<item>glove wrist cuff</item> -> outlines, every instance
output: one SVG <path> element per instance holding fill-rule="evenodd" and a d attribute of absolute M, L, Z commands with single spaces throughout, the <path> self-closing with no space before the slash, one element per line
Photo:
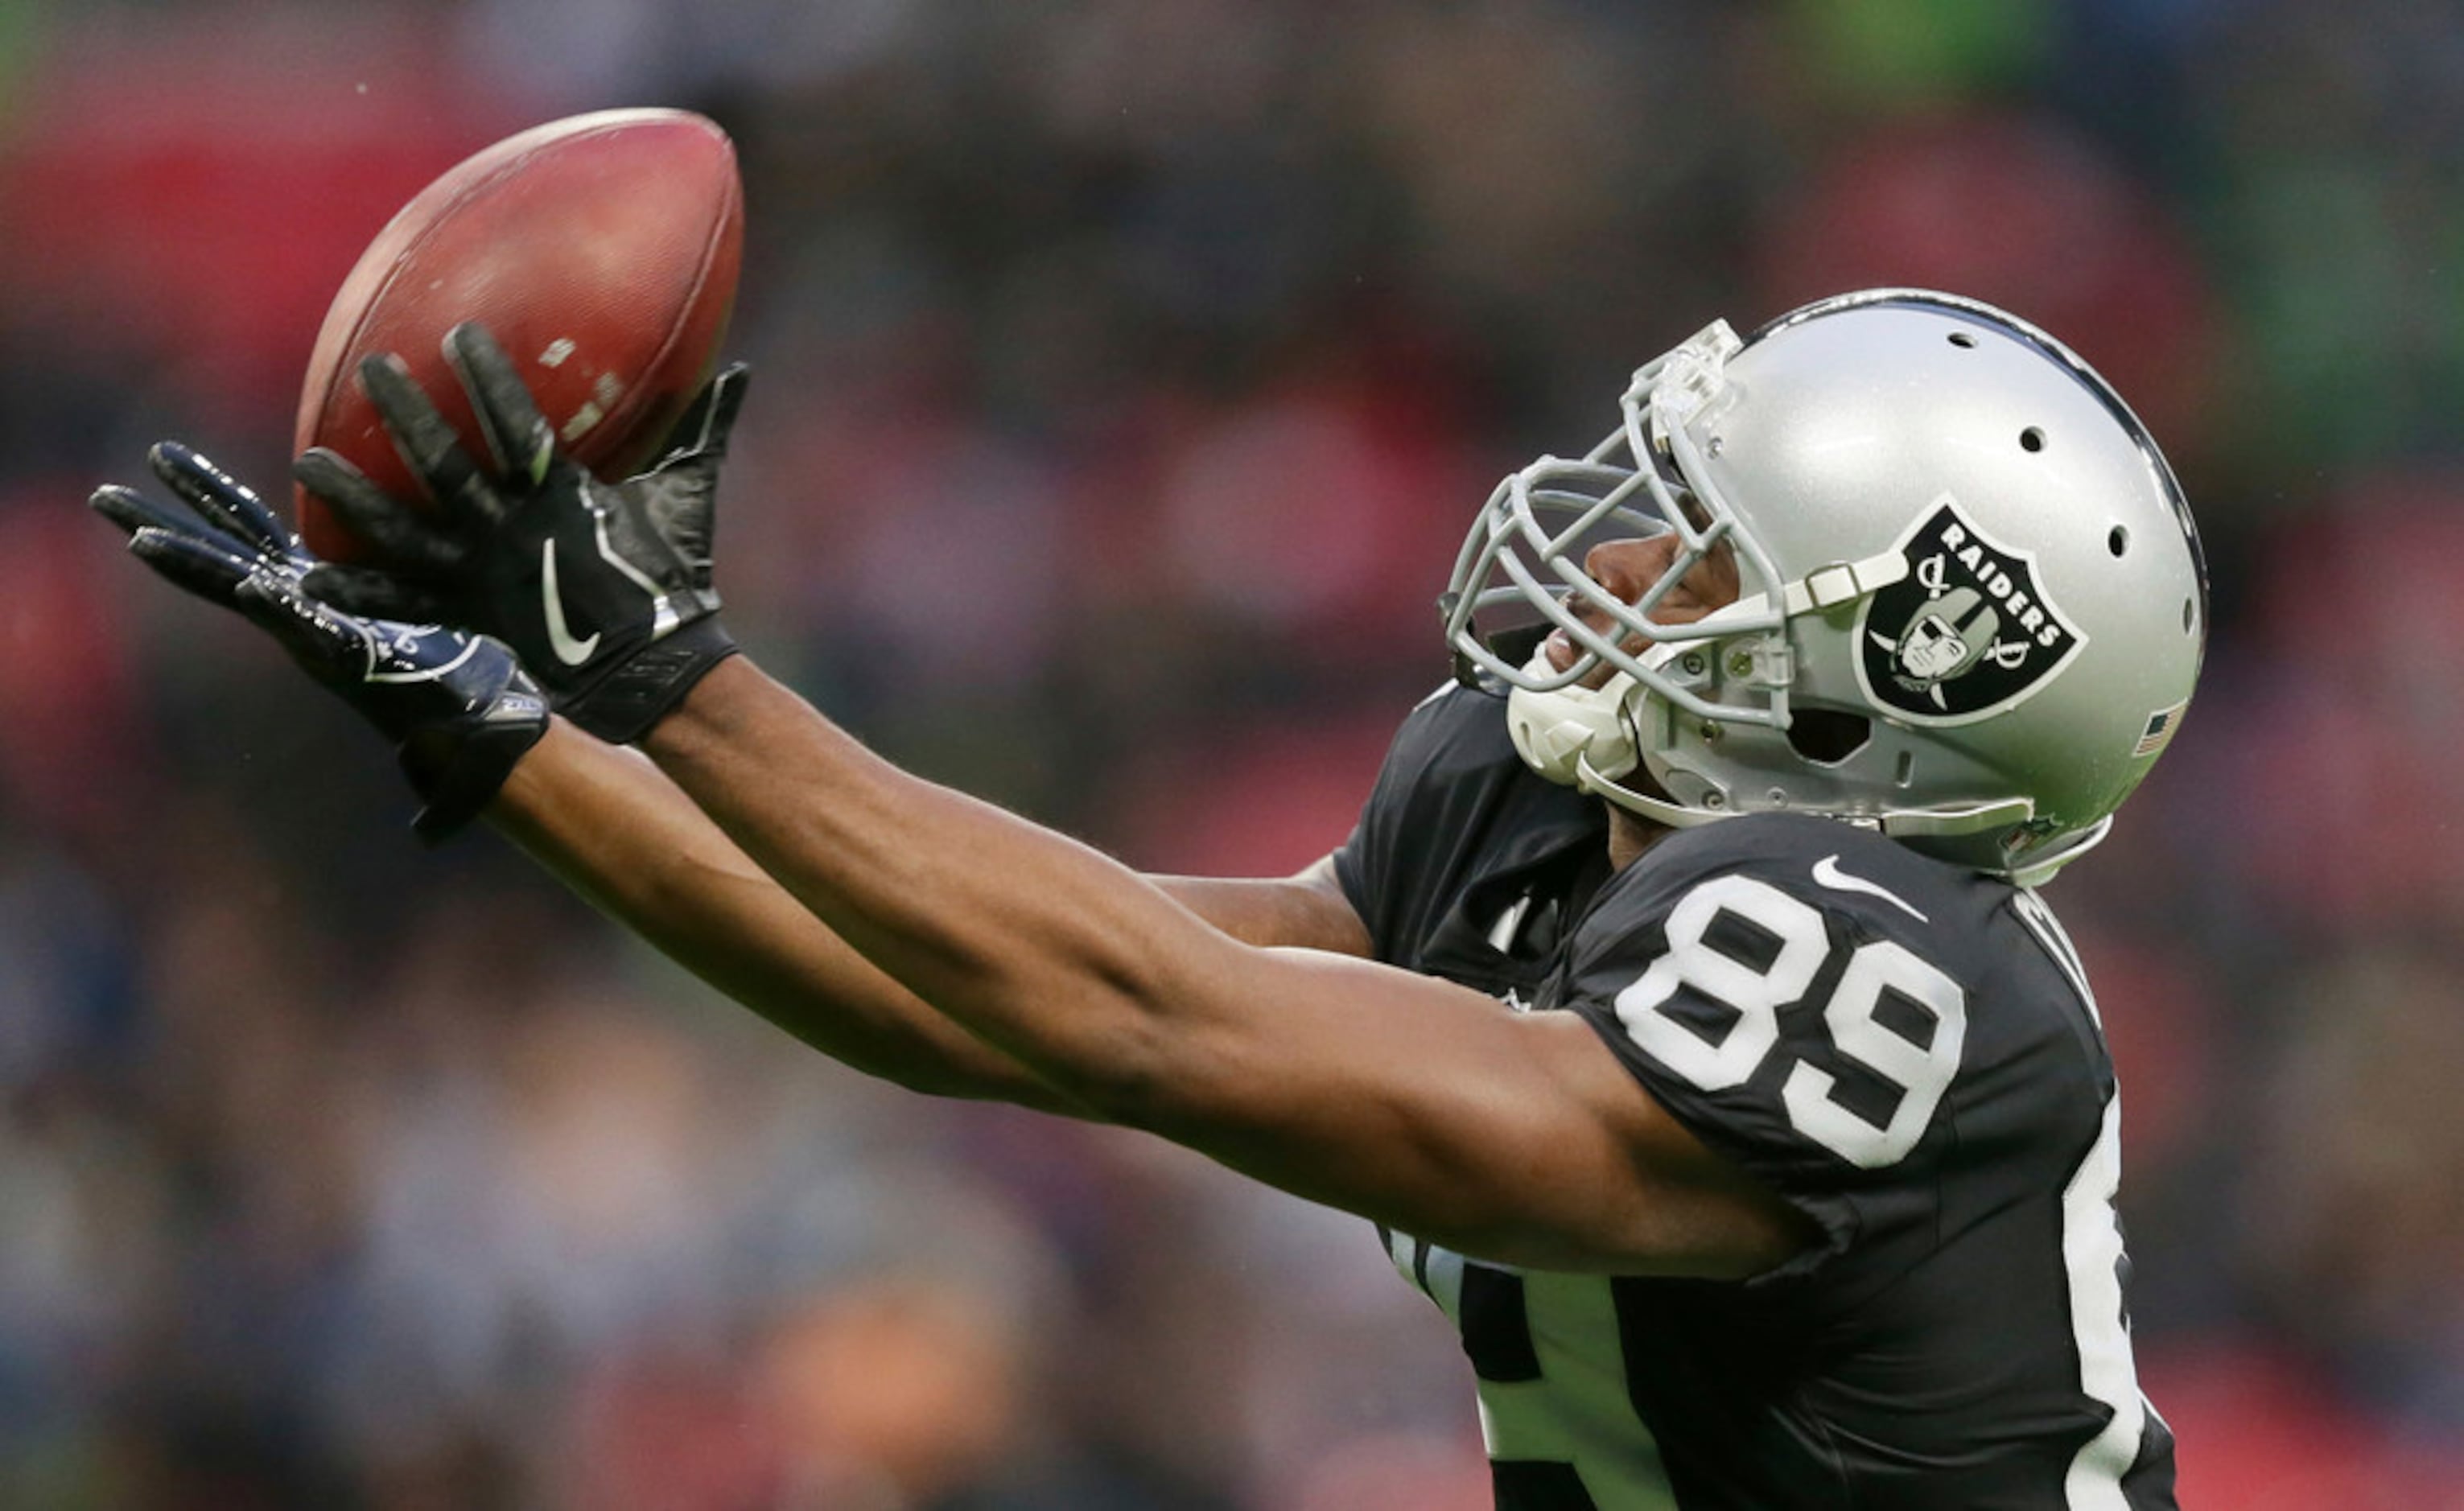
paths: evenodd
<path fill-rule="evenodd" d="M 612 744 L 631 744 L 644 737 L 714 668 L 737 651 L 737 646 L 714 614 L 694 621 L 662 639 L 644 646 L 609 669 L 599 681 L 560 703 L 558 712 L 595 736 Z"/>
<path fill-rule="evenodd" d="M 425 804 L 413 821 L 413 829 L 426 843 L 438 843 L 465 826 L 492 801 L 523 756 L 545 734 L 549 724 L 547 703 L 525 680 L 517 680 L 483 712 L 474 717 L 426 724 L 413 729 L 397 747 L 398 763 Z"/>

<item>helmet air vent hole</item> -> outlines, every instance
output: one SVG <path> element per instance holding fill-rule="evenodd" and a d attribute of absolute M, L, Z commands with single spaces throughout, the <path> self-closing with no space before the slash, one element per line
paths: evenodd
<path fill-rule="evenodd" d="M 2022 449 L 2032 453 L 2042 451 L 2046 444 L 2045 434 L 2039 427 L 2030 427 L 2021 431 L 2019 441 Z"/>
<path fill-rule="evenodd" d="M 2116 524 L 2110 531 L 2107 537 L 2108 550 L 2114 558 L 2121 558 L 2125 555 L 2128 545 L 2128 533 L 2125 527 Z"/>
<path fill-rule="evenodd" d="M 1903 750 L 1898 756 L 1895 770 L 1894 778 L 1897 785 L 1903 788 L 1910 786 L 1912 781 L 1914 759 L 1912 752 Z"/>
<path fill-rule="evenodd" d="M 1872 735 L 1872 722 L 1862 714 L 1841 710 L 1822 708 L 1798 708 L 1792 711 L 1786 734 L 1790 745 L 1798 756 L 1816 765 L 1833 765 L 1845 760 L 1865 747 Z"/>
<path fill-rule="evenodd" d="M 2182 614 L 2183 626 L 2186 634 L 2192 633 L 2194 629 L 2194 610 L 2192 599 L 2185 598 Z"/>
<path fill-rule="evenodd" d="M 1973 349 L 1977 343 L 1974 336 L 1963 331 L 1949 333 L 1947 340 L 1955 346 L 1968 349 Z"/>

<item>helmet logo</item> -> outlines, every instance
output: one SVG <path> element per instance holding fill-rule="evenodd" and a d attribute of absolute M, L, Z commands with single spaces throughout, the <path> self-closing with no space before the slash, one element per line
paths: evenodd
<path fill-rule="evenodd" d="M 1911 571 L 1868 599 L 1857 631 L 1859 678 L 1864 691 L 1879 706 L 1921 725 L 1955 725 L 1988 717 L 2024 701 L 2074 658 L 2086 640 L 2047 596 L 2031 555 L 1990 539 L 1947 493 L 1900 545 Z"/>

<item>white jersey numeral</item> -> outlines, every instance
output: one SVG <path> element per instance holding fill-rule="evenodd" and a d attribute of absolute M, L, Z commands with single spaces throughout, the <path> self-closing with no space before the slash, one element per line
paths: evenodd
<path fill-rule="evenodd" d="M 2128 1511 L 2121 1481 L 2139 1455 L 2148 1412 L 2137 1381 L 2121 1278 L 2123 1245 L 2115 1203 L 2120 1180 L 2119 1096 L 2106 1103 L 2100 1137 L 2064 1190 L 2062 1203 L 2062 1251 L 2082 1393 L 2112 1410 L 2109 1423 L 2076 1454 L 2065 1478 L 2065 1500 L 2072 1511 Z"/>
<path fill-rule="evenodd" d="M 1630 1036 L 1648 1052 L 1706 1092 L 1744 1084 L 1778 1040 L 1777 1008 L 1802 996 L 1829 951 L 1817 911 L 1762 882 L 1729 875 L 1699 885 L 1674 907 L 1666 926 L 1668 951 L 1615 999 L 1616 1012 Z M 1760 971 L 1705 944 L 1706 932 L 1723 913 L 1739 915 L 1780 940 L 1780 951 L 1768 968 Z M 1737 1020 L 1716 1043 L 1662 1010 L 1682 987 L 1689 987 L 1738 1013 Z"/>
<path fill-rule="evenodd" d="M 1760 880 L 1733 874 L 1704 882 L 1676 904 L 1666 925 L 1668 951 L 1614 999 L 1617 1019 L 1640 1047 L 1706 1092 L 1733 1088 L 1750 1078 L 1779 1041 L 1778 1010 L 1803 996 L 1832 949 L 1818 910 Z M 1874 940 L 1857 947 L 1822 1012 L 1835 1050 L 1901 1089 L 1902 1097 L 1885 1126 L 1878 1127 L 1836 1101 L 1837 1077 L 1800 1059 L 1790 1071 L 1781 1095 L 1791 1124 L 1802 1134 L 1862 1169 L 1881 1168 L 1904 1158 L 1922 1137 L 1959 1066 L 1966 1023 L 1964 992 L 1946 973 L 1893 941 Z M 1768 967 L 1758 969 L 1706 944 L 1708 931 L 1725 912 L 1766 931 L 1780 946 Z M 1687 988 L 1738 1015 L 1716 1042 L 1668 1011 L 1681 988 Z M 1924 1011 L 1933 1021 L 1930 1037 L 1921 1040 L 1879 1014 L 1886 993 Z"/>
<path fill-rule="evenodd" d="M 2065 1504 L 2072 1511 L 2128 1511 L 2122 1481 L 2139 1455 L 2151 1418 L 2161 1423 L 2138 1384 L 2122 1281 L 2123 1243 L 2116 1203 L 2121 1173 L 2119 1092 L 2105 1103 L 2099 1137 L 2064 1189 L 2062 1203 L 2062 1251 L 2082 1393 L 2111 1409 L 2112 1418 L 2076 1454 L 2065 1477 Z M 2076 992 L 2090 1019 L 2101 1028 L 2101 1013 L 2075 947 L 2052 911 L 2033 890 L 2021 889 L 2013 908 Z"/>
<path fill-rule="evenodd" d="M 1611 1282 L 1606 1277 L 1525 1271 L 1522 1280 L 1526 1316 L 1540 1369 L 1540 1378 L 1516 1384 L 1478 1382 L 1479 1417 L 1485 1444 L 1492 1459 L 1568 1463 L 1596 1504 L 1624 1511 L 1678 1511 L 1656 1439 L 1637 1413 L 1628 1384 Z"/>
<path fill-rule="evenodd" d="M 1881 1168 L 1902 1160 L 1920 1139 L 1958 1069 L 1964 1041 L 1965 994 L 1947 975 L 1896 943 L 1882 939 L 1859 947 L 1824 1010 L 1825 1023 L 1840 1052 L 1905 1089 L 1887 1125 L 1880 1129 L 1832 1100 L 1837 1078 L 1807 1062 L 1795 1064 L 1782 1091 L 1793 1125 L 1861 1168 Z M 1930 1011 L 1936 1024 L 1929 1041 L 1922 1045 L 1876 1017 L 1886 991 L 1897 993 Z"/>

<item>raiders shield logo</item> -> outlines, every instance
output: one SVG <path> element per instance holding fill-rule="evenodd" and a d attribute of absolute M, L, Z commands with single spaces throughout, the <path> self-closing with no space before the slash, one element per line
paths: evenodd
<path fill-rule="evenodd" d="M 1918 725 L 1956 725 L 1991 716 L 2025 699 L 2071 661 L 2086 642 L 2045 594 L 2030 555 L 2009 549 L 1986 537 L 1946 493 L 1901 545 L 1910 567 L 1907 576 L 1872 595 L 1862 610 L 1857 631 L 1859 679 L 1869 698 Z"/>

